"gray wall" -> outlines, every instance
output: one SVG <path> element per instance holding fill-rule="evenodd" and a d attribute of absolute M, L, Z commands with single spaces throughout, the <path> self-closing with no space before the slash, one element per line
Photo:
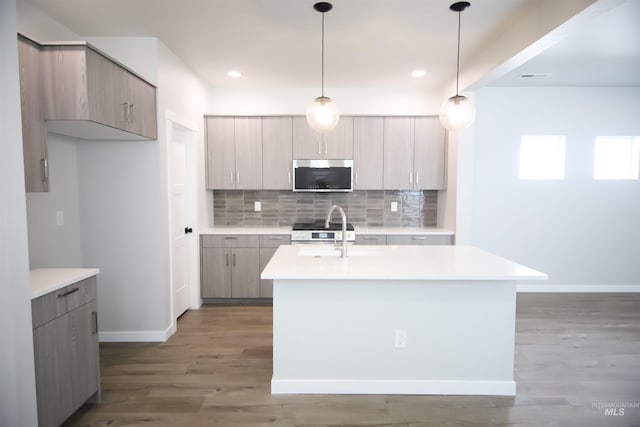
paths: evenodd
<path fill-rule="evenodd" d="M 20 110 L 15 0 L 3 0 L 0 4 L 0 51 L 2 55 L 2 64 L 0 68 L 0 180 L 0 194 L 2 198 L 0 205 L 0 282 L 2 290 L 0 301 L 0 385 L 0 426 L 37 426 L 34 367 L 27 240 L 27 232 Z"/>
<path fill-rule="evenodd" d="M 593 180 L 594 142 L 596 136 L 640 135 L 640 88 L 549 88 L 486 88 L 479 91 L 477 98 L 477 118 L 475 128 L 475 146 L 472 239 L 471 243 L 549 274 L 549 285 L 640 285 L 640 181 L 597 181 Z M 518 179 L 519 144 L 521 135 L 566 135 L 566 160 L 565 179 L 558 181 L 522 181 Z"/>

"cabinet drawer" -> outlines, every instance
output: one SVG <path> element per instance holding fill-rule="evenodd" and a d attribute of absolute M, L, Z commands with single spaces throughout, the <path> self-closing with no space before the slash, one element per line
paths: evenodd
<path fill-rule="evenodd" d="M 258 235 L 204 235 L 202 238 L 202 247 L 227 247 L 231 248 L 236 247 L 259 247 L 259 242 L 260 240 Z"/>
<path fill-rule="evenodd" d="M 387 235 L 387 244 L 392 245 L 451 245 L 452 241 L 451 236 L 447 235 Z"/>
<path fill-rule="evenodd" d="M 84 304 L 89 301 L 96 299 L 96 276 L 94 276 L 64 287 L 32 300 L 32 317 L 33 329 L 56 318 Z"/>
<path fill-rule="evenodd" d="M 363 245 L 387 245 L 387 235 L 356 235 L 356 244 Z"/>
<path fill-rule="evenodd" d="M 281 245 L 289 245 L 291 242 L 290 235 L 260 235 L 260 247 L 268 248 L 269 247 L 277 247 Z"/>

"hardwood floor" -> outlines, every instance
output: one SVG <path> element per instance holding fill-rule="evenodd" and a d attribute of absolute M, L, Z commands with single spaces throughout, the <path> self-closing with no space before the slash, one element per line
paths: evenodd
<path fill-rule="evenodd" d="M 640 294 L 519 294 L 517 308 L 516 362 L 515 373 L 518 388 L 517 397 L 355 395 L 270 395 L 272 311 L 270 306 L 205 306 L 200 310 L 187 312 L 179 321 L 177 333 L 166 343 L 101 343 L 102 404 L 86 405 L 66 422 L 65 426 L 308 426 L 392 426 L 396 427 L 459 426 L 640 426 Z"/>

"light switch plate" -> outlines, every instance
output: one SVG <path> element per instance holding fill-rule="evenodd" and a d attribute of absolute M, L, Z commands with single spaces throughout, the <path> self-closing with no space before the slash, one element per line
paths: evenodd
<path fill-rule="evenodd" d="M 391 212 L 397 212 L 398 210 L 398 203 L 396 202 L 391 202 Z"/>
<path fill-rule="evenodd" d="M 254 211 L 256 212 L 260 212 L 261 210 L 261 202 L 259 201 L 255 201 L 254 204 Z"/>

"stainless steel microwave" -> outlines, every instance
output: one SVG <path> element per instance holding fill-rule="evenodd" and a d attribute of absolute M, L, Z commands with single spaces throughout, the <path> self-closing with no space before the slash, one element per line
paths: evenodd
<path fill-rule="evenodd" d="M 353 191 L 353 160 L 293 160 L 293 191 L 302 192 L 349 192 Z"/>

